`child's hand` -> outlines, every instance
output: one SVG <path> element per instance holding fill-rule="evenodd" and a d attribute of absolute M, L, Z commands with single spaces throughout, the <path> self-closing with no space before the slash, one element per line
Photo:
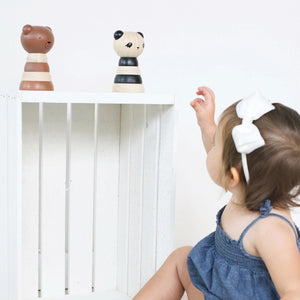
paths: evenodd
<path fill-rule="evenodd" d="M 196 113 L 197 121 L 201 129 L 205 129 L 206 126 L 215 126 L 214 116 L 215 112 L 215 95 L 213 91 L 209 88 L 207 87 L 199 87 L 196 93 L 197 95 L 202 96 L 205 98 L 203 99 L 199 97 L 193 100 L 190 104 L 192 106 Z"/>
<path fill-rule="evenodd" d="M 214 142 L 214 137 L 216 129 L 216 125 L 214 120 L 215 108 L 215 96 L 213 91 L 207 87 L 199 87 L 196 94 L 205 98 L 203 99 L 199 97 L 195 99 L 190 103 L 194 110 L 195 110 L 198 123 L 201 129 L 202 135 L 202 140 L 207 153 L 210 151 L 213 146 Z"/>

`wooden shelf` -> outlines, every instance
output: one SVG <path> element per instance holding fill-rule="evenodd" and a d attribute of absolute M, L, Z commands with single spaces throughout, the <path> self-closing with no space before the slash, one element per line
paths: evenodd
<path fill-rule="evenodd" d="M 113 104 L 127 104 L 170 105 L 174 105 L 174 95 L 168 94 L 161 94 L 139 93 L 114 93 L 80 92 L 67 92 L 45 91 L 19 91 L 17 97 L 21 102 L 40 103 L 78 103 Z"/>

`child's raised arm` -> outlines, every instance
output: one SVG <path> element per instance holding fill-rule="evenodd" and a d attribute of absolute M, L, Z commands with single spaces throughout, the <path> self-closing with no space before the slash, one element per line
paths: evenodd
<path fill-rule="evenodd" d="M 194 110 L 195 110 L 198 124 L 200 126 L 201 130 L 203 143 L 207 153 L 209 152 L 213 145 L 214 141 L 214 137 L 216 129 L 216 125 L 214 120 L 215 108 L 215 97 L 214 93 L 210 88 L 206 87 L 199 87 L 196 94 L 205 98 L 203 99 L 199 97 L 195 99 L 190 103 Z"/>

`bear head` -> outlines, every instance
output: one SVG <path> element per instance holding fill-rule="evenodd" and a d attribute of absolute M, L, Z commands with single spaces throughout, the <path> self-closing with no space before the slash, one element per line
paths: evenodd
<path fill-rule="evenodd" d="M 23 28 L 21 36 L 21 42 L 24 49 L 29 53 L 47 53 L 53 47 L 54 41 L 54 37 L 51 28 L 46 26 L 37 26 L 25 25 Z"/>

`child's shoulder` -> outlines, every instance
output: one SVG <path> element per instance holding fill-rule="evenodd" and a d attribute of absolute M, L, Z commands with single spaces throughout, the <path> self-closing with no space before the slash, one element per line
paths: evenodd
<path fill-rule="evenodd" d="M 221 225 L 226 233 L 234 240 L 239 240 L 242 234 L 245 234 L 242 240 L 242 244 L 246 252 L 251 255 L 261 257 L 260 252 L 267 247 L 276 247 L 276 243 L 294 243 L 296 246 L 296 228 L 294 224 L 289 210 L 273 209 L 265 216 L 261 217 L 260 212 L 253 212 L 241 207 L 236 207 L 230 204 L 225 209 L 221 221 Z"/>
<path fill-rule="evenodd" d="M 272 209 L 269 213 L 264 216 L 259 217 L 259 222 L 257 222 L 257 224 L 253 229 L 256 233 L 258 235 L 264 235 L 272 233 L 272 234 L 276 236 L 277 234 L 279 235 L 283 233 L 286 234 L 290 235 L 294 238 L 295 238 L 295 234 L 297 230 L 295 225 L 292 219 L 291 213 L 289 209 Z"/>
<path fill-rule="evenodd" d="M 286 243 L 284 244 L 291 243 L 296 245 L 296 241 L 298 237 L 298 233 L 290 212 L 288 209 L 273 209 L 266 217 L 261 217 L 255 226 L 253 226 L 253 239 L 255 246 L 259 252 L 261 252 L 260 248 L 265 247 L 275 247 L 279 244 Z"/>

